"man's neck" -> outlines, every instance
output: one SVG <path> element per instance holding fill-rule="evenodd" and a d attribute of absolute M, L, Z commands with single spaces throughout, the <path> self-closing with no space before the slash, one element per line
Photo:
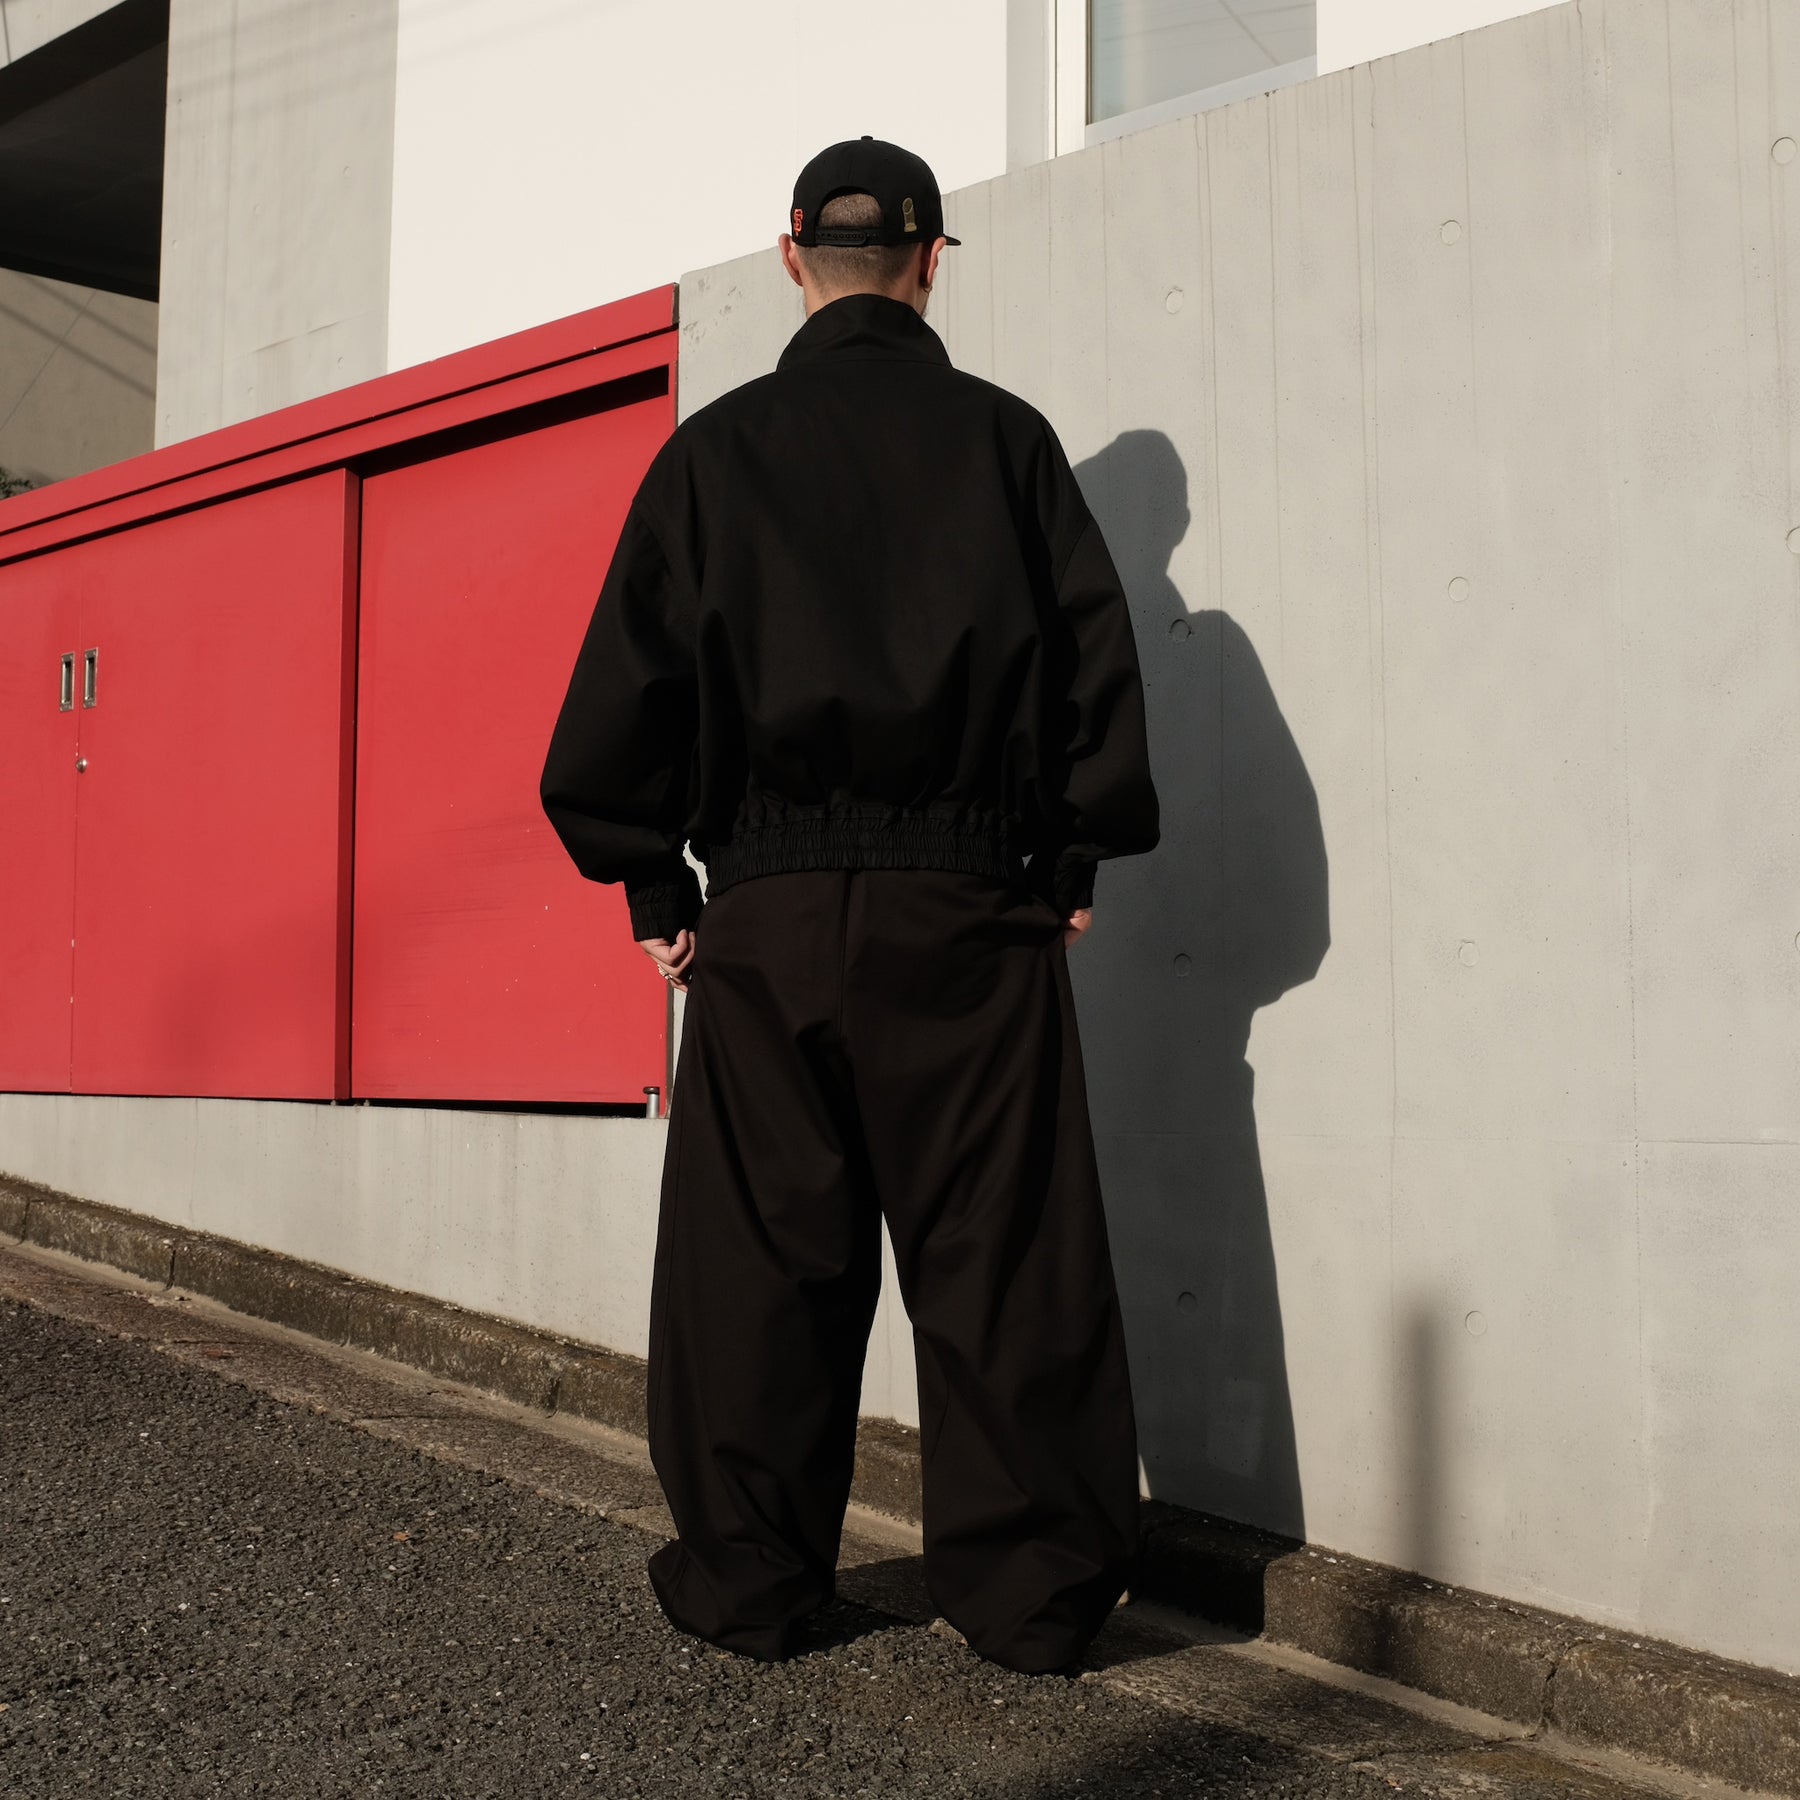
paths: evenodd
<path fill-rule="evenodd" d="M 924 308 L 919 302 L 919 291 L 906 292 L 895 289 L 874 289 L 845 290 L 824 294 L 808 289 L 804 293 L 806 314 L 809 318 L 820 309 L 839 300 L 865 294 L 894 300 L 911 307 L 923 317 Z"/>

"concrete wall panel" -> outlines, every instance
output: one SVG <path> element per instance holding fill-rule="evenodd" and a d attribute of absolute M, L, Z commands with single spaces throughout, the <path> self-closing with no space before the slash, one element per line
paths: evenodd
<path fill-rule="evenodd" d="M 0 1171 L 174 1224 L 221 1234 L 373 1280 L 641 1356 L 646 1353 L 656 1194 L 667 1128 L 662 1122 L 380 1106 L 0 1093 Z"/>
<path fill-rule="evenodd" d="M 41 484 L 97 468 L 152 448 L 158 309 L 154 303 L 0 269 L 0 467 Z"/>
<path fill-rule="evenodd" d="M 1308 1457 L 1305 1483 L 1295 1473 L 1292 1509 L 1314 1541 L 1331 1546 L 1363 1544 L 1366 1553 L 1405 1567 L 1424 1528 L 1420 1500 L 1436 1491 L 1415 1482 L 1423 1445 L 1404 1425 L 1418 1390 L 1416 1342 L 1396 1327 L 1395 1272 L 1384 1263 L 1395 1205 L 1397 1148 L 1392 1140 L 1372 1133 L 1347 1136 L 1263 1131 L 1257 1144 L 1261 1177 L 1267 1196 L 1306 1196 L 1276 1219 L 1270 1254 L 1279 1277 L 1279 1307 L 1270 1317 L 1298 1340 L 1286 1358 L 1297 1374 L 1288 1389 L 1293 1443 Z M 1120 1278 L 1133 1318 L 1134 1375 L 1153 1311 L 1135 1296 L 1145 1286 L 1156 1287 L 1158 1242 L 1152 1237 L 1135 1256 L 1120 1256 Z M 1188 1429 L 1166 1433 L 1170 1443 L 1200 1443 L 1209 1398 L 1199 1391 L 1182 1400 L 1179 1383 L 1168 1382 L 1163 1405 L 1188 1410 Z M 1191 1203 L 1181 1211 L 1198 1258 L 1211 1261 L 1215 1232 L 1203 1209 Z M 1104 1158 L 1110 1217 L 1119 1218 L 1127 1192 L 1116 1164 Z M 1336 1379 L 1307 1381 L 1298 1373 L 1305 1349 L 1331 1360 Z M 1173 1332 L 1179 1316 L 1164 1283 L 1162 1329 Z M 1199 1339 L 1207 1321 L 1188 1308 L 1184 1325 L 1191 1341 Z M 1206 1468 L 1196 1465 L 1184 1487 L 1209 1478 Z M 1243 1304 L 1267 1304 L 1268 1283 Z M 1170 1135 L 1170 1148 L 1179 1153 L 1183 1139 Z M 1257 1106 L 1268 1088 L 1258 1080 Z"/>
<path fill-rule="evenodd" d="M 1640 1515 L 1645 1540 L 1641 1576 L 1643 1629 L 1686 1638 L 1696 1618 L 1729 1621 L 1728 1638 L 1742 1646 L 1771 1646 L 1764 1658 L 1793 1669 L 1795 1447 L 1800 1431 L 1795 1372 L 1800 1368 L 1800 1311 L 1795 1299 L 1796 1194 L 1800 1194 L 1800 1148 L 1791 1144 L 1649 1144 L 1640 1151 L 1638 1179 L 1644 1277 L 1642 1427 L 1649 1456 Z"/>
<path fill-rule="evenodd" d="M 1616 556 L 1623 611 L 1630 791 L 1634 1027 L 1640 1123 L 1650 1137 L 1790 1142 L 1800 1135 L 1800 970 L 1795 872 L 1800 865 L 1800 624 L 1789 530 L 1800 517 L 1791 434 L 1796 395 L 1792 324 L 1800 283 L 1800 173 L 1777 159 L 1779 141 L 1800 139 L 1800 22 L 1781 4 L 1741 0 L 1730 22 L 1693 7 L 1607 15 L 1604 41 L 1615 76 L 1603 97 L 1611 160 L 1613 366 L 1611 417 L 1616 449 Z"/>
<path fill-rule="evenodd" d="M 1399 1503 L 1381 1559 L 1431 1572 L 1446 1581 L 1517 1595 L 1628 1627 L 1638 1624 L 1645 1461 L 1640 1441 L 1636 1198 L 1630 1146 L 1521 1132 L 1506 1137 L 1404 1138 L 1395 1141 L 1389 1250 L 1391 1290 L 1387 1457 Z M 1313 1385 L 1319 1372 L 1301 1369 L 1324 1349 L 1305 1326 L 1297 1330 L 1296 1385 Z M 1311 1495 L 1315 1468 L 1309 1446 L 1303 1467 Z"/>
<path fill-rule="evenodd" d="M 1270 690 L 1297 696 L 1286 712 L 1295 743 L 1286 778 L 1302 767 L 1315 790 L 1329 852 L 1322 890 L 1309 897 L 1329 938 L 1333 982 L 1306 982 L 1254 1016 L 1251 1059 L 1261 1073 L 1256 1108 L 1264 1131 L 1351 1136 L 1385 1129 L 1394 1105 L 1394 1062 L 1389 1050 L 1393 988 L 1387 909 L 1389 881 L 1384 701 L 1372 409 L 1375 337 L 1363 333 L 1364 278 L 1374 282 L 1358 208 L 1358 125 L 1350 85 L 1313 81 L 1272 96 L 1271 119 L 1276 148 L 1270 299 L 1275 350 L 1269 374 L 1275 426 L 1265 453 L 1264 481 L 1278 496 L 1279 615 L 1255 635 L 1271 659 Z M 1304 814 L 1305 798 L 1284 799 L 1279 785 L 1249 811 Z M 1280 773 L 1252 745 L 1244 780 Z M 1244 612 L 1226 591 L 1213 604 Z"/>
<path fill-rule="evenodd" d="M 158 364 L 157 443 L 168 443 L 385 373 L 394 134 L 396 0 L 175 0 L 171 10 L 162 272 L 163 329 Z"/>
<path fill-rule="evenodd" d="M 1513 28 L 1434 45 L 1378 64 L 1368 74 L 1378 128 L 1374 174 L 1380 487 L 1390 767 L 1412 772 L 1391 794 L 1400 1133 L 1428 1135 L 1619 1135 L 1630 1100 L 1624 1041 L 1622 822 L 1610 673 L 1617 660 L 1600 570 L 1607 551 L 1598 532 L 1603 324 L 1599 287 L 1577 246 L 1596 241 L 1586 222 L 1580 87 L 1565 79 L 1557 127 L 1530 115 L 1508 121 L 1498 92 L 1558 93 L 1545 63 L 1579 64 L 1578 14 L 1569 6 Z M 1531 39 L 1530 51 L 1487 50 Z"/>

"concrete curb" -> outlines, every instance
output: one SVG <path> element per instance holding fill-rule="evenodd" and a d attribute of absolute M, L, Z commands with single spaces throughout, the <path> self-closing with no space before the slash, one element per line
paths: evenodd
<path fill-rule="evenodd" d="M 1800 1679 L 1658 1641 L 1627 1636 L 1579 1619 L 1544 1611 L 1151 1501 L 1142 1515 L 1147 1548 L 1139 1594 L 1422 1692 L 1590 1745 L 1766 1792 L 1800 1796 Z"/>
<path fill-rule="evenodd" d="M 1502 1718 L 1737 1785 L 1800 1798 L 1800 1680 L 1479 1594 L 1155 1501 L 1146 1501 L 1140 1595 Z M 334 1343 L 362 1348 L 457 1383 L 642 1436 L 645 1422 L 645 1369 L 640 1361 L 199 1232 L 180 1230 L 0 1174 L 0 1236 L 103 1263 Z M 852 1497 L 871 1508 L 917 1523 L 921 1504 L 918 1434 L 891 1421 L 862 1422 Z"/>

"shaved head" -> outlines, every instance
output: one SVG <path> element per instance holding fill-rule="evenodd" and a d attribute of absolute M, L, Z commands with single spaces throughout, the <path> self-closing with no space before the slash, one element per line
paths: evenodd
<path fill-rule="evenodd" d="M 919 257 L 920 245 L 794 246 L 803 268 L 824 295 L 833 296 L 865 291 L 887 292 L 904 280 Z M 847 192 L 829 201 L 817 217 L 820 228 L 879 228 L 883 223 L 880 204 L 872 194 Z"/>

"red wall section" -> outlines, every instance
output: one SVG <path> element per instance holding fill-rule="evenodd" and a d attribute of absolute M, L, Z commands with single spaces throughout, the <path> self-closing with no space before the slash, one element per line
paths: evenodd
<path fill-rule="evenodd" d="M 70 1079 L 72 940 L 74 925 L 74 862 L 81 649 L 75 590 L 78 560 L 72 556 L 36 558 L 0 569 L 0 1089 L 67 1091 Z M 60 711 L 60 658 L 75 653 L 75 711 Z"/>
<path fill-rule="evenodd" d="M 549 734 L 628 504 L 648 461 L 673 426 L 671 393 L 645 395 L 640 381 L 603 410 L 370 477 L 365 487 L 357 783 L 354 1091 L 368 1096 L 635 1101 L 665 1077 L 666 986 L 632 940 L 622 891 L 582 880 L 542 813 L 537 788 Z"/>
<path fill-rule="evenodd" d="M 673 424 L 673 289 L 662 289 L 346 390 L 0 504 L 0 1088 L 261 1097 L 633 1102 L 667 1075 L 666 989 L 631 941 L 622 894 L 579 878 L 540 811 L 536 781 L 572 665 L 637 478 Z M 58 710 L 58 663 L 76 653 L 76 707 Z M 81 706 L 81 652 L 98 647 L 96 706 Z"/>
<path fill-rule="evenodd" d="M 81 647 L 98 647 L 96 706 L 79 710 L 82 757 L 76 835 L 73 1088 L 79 1092 L 332 1098 L 337 1091 L 338 960 L 349 871 L 340 858 L 339 821 L 345 801 L 341 748 L 348 606 L 345 548 L 352 477 L 339 469 L 107 535 L 79 548 Z"/>

